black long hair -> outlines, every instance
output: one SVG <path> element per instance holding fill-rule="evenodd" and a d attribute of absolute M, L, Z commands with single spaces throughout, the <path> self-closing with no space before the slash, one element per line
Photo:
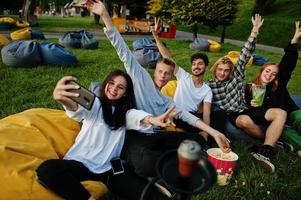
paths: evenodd
<path fill-rule="evenodd" d="M 133 84 L 131 78 L 127 73 L 120 70 L 115 70 L 110 73 L 105 79 L 102 85 L 103 85 L 100 91 L 100 98 L 103 110 L 103 117 L 105 122 L 114 130 L 116 130 L 122 126 L 125 125 L 126 121 L 126 113 L 129 109 L 136 108 L 133 86 Z M 113 103 L 111 100 L 109 100 L 105 94 L 105 91 L 107 84 L 114 78 L 118 76 L 122 76 L 126 79 L 127 85 L 125 93 L 120 99 Z M 115 109 L 113 113 L 112 112 L 112 107 L 114 104 L 115 108 Z"/>

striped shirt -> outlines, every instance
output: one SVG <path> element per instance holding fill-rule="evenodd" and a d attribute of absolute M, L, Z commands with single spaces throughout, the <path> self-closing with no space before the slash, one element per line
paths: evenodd
<path fill-rule="evenodd" d="M 233 75 L 228 79 L 224 81 L 220 81 L 216 79 L 210 80 L 208 81 L 208 85 L 211 87 L 213 95 L 212 103 L 228 113 L 231 112 L 241 112 L 246 109 L 247 109 L 247 105 L 245 101 L 245 81 L 244 83 L 245 75 L 245 66 L 249 60 L 255 49 L 256 38 L 250 36 L 242 49 L 238 60 L 234 67 Z"/>

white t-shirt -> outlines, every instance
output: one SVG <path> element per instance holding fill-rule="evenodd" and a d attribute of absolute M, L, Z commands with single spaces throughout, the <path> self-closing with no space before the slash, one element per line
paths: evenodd
<path fill-rule="evenodd" d="M 203 83 L 201 87 L 195 87 L 195 86 L 192 79 L 192 75 L 188 73 L 183 69 L 180 66 L 179 69 L 176 75 L 177 81 L 177 86 L 174 97 L 174 102 L 175 100 L 176 105 L 190 112 L 195 112 L 198 110 L 199 106 L 203 101 L 211 103 L 212 99 L 212 92 L 210 87 L 204 82 Z"/>
<path fill-rule="evenodd" d="M 78 110 L 74 112 L 66 110 L 66 114 L 70 117 L 77 121 L 82 121 L 82 126 L 80 131 L 75 140 L 75 142 L 65 155 L 63 159 L 70 160 L 76 160 L 83 163 L 89 170 L 95 173 L 102 173 L 107 171 L 111 169 L 110 160 L 115 157 L 119 157 L 124 143 L 125 132 L 126 128 L 136 130 L 145 130 L 149 129 L 150 125 L 145 125 L 141 124 L 141 120 L 149 114 L 141 110 L 131 109 L 126 113 L 126 126 L 122 126 L 116 130 L 111 130 L 105 122 L 103 118 L 103 114 L 100 100 L 97 98 L 94 102 L 92 109 L 89 111 L 79 105 Z"/>

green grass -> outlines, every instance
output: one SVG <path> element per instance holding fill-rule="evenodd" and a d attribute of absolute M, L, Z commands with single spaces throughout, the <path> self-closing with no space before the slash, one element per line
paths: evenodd
<path fill-rule="evenodd" d="M 123 69 L 123 65 L 119 60 L 114 50 L 107 40 L 101 40 L 98 50 L 68 49 L 76 54 L 79 61 L 79 65 L 75 67 L 43 66 L 28 69 L 24 68 L 12 68 L 5 66 L 0 61 L 0 100 L 0 118 L 28 109 L 38 107 L 43 107 L 61 109 L 63 108 L 52 99 L 52 92 L 57 81 L 63 76 L 68 75 L 72 75 L 76 76 L 81 84 L 88 86 L 91 81 L 102 80 L 112 69 Z M 280 149 L 276 150 L 274 161 L 277 171 L 273 174 L 265 174 L 251 159 L 249 155 L 248 146 L 238 141 L 232 141 L 232 148 L 238 154 L 240 158 L 231 183 L 227 187 L 215 186 L 207 192 L 193 197 L 193 199 L 205 199 L 209 200 L 218 199 L 298 199 L 301 183 L 301 158 L 294 153 L 287 153 Z M 175 61 L 190 72 L 189 56 L 195 53 L 188 48 L 189 41 L 164 40 L 172 51 Z M 301 69 L 301 61 L 299 58 L 298 65 L 290 82 L 289 89 L 291 93 L 301 95 L 300 81 Z M 218 53 L 208 53 L 211 62 L 210 65 L 219 57 L 226 54 L 230 50 L 240 50 L 235 46 L 226 44 L 222 46 L 222 51 Z M 278 62 L 282 56 L 275 54 L 271 54 L 261 51 L 255 52 L 268 57 L 273 61 Z M 255 74 L 259 67 L 254 66 L 247 68 L 248 80 Z M 211 77 L 209 70 L 206 74 L 207 79 Z M 50 41 L 57 42 L 57 38 Z M 131 45 L 130 40 L 127 44 Z M 151 74 L 154 71 L 150 70 Z"/>
<path fill-rule="evenodd" d="M 264 24 L 260 31 L 258 38 L 258 44 L 264 44 L 279 47 L 284 47 L 291 38 L 295 30 L 294 21 L 301 18 L 301 1 L 293 0 L 277 0 L 275 4 L 267 13 L 263 15 L 264 20 Z M 226 29 L 226 38 L 241 40 L 245 40 L 245 39 L 250 33 L 252 26 L 251 19 L 251 15 L 253 7 L 255 0 L 240 0 L 237 14 L 234 23 Z M 205 26 L 199 26 L 198 33 L 212 35 L 220 37 L 221 35 L 221 27 L 217 27 L 216 31 L 211 30 Z M 179 25 L 177 29 L 186 31 L 190 31 L 192 29 L 185 26 Z M 298 49 L 301 50 L 301 44 L 299 44 Z"/>

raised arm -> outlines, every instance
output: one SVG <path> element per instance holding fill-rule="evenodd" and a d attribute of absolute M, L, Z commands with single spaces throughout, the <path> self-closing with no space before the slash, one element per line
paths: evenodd
<path fill-rule="evenodd" d="M 290 80 L 292 72 L 293 72 L 296 66 L 298 58 L 298 51 L 297 46 L 301 36 L 301 32 L 300 21 L 296 21 L 295 24 L 295 32 L 293 37 L 287 47 L 284 49 L 285 53 L 282 58 L 279 64 L 279 69 L 280 69 L 278 77 L 279 82 L 280 82 L 285 86 L 287 85 L 289 80 Z"/>
<path fill-rule="evenodd" d="M 262 25 L 263 25 L 263 21 L 264 21 L 259 14 L 257 14 L 251 19 L 253 26 L 250 35 L 247 41 L 241 51 L 240 55 L 233 72 L 233 75 L 238 78 L 244 79 L 245 77 L 245 66 L 249 60 L 255 49 L 256 38 Z"/>
<path fill-rule="evenodd" d="M 94 2 L 91 0 L 87 0 L 86 7 L 87 5 L 87 9 L 95 14 L 99 15 L 102 19 L 107 29 L 110 30 L 113 26 L 113 24 L 110 16 L 103 3 L 99 0 L 95 0 L 95 2 Z"/>
<path fill-rule="evenodd" d="M 151 29 L 153 37 L 155 40 L 160 53 L 162 56 L 162 57 L 171 59 L 172 60 L 173 60 L 170 52 L 166 47 L 161 41 L 159 37 L 159 33 L 161 29 L 160 24 L 160 19 L 155 17 L 154 22 L 154 26 L 151 27 Z M 179 68 L 177 64 L 174 70 L 174 74 L 177 74 Z"/>

